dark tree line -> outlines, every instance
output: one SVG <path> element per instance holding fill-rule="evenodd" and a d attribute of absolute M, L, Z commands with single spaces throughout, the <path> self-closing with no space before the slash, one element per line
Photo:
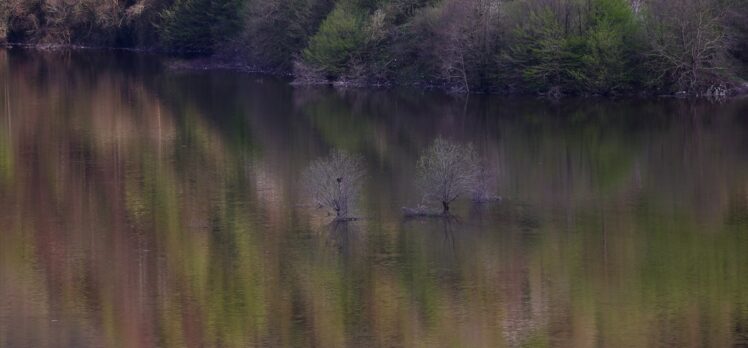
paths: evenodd
<path fill-rule="evenodd" d="M 640 92 L 663 93 L 680 91 L 719 95 L 745 83 L 748 58 L 748 0 L 6 0 L 0 3 L 0 39 L 12 42 L 142 47 L 168 51 L 222 55 L 271 72 L 293 72 L 300 83 L 393 84 L 416 84 L 441 87 L 458 92 L 488 92 L 550 94 L 616 94 Z"/>

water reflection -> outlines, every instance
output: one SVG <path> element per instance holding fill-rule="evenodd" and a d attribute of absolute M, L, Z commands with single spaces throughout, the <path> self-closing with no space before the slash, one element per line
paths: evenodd
<path fill-rule="evenodd" d="M 567 101 L 560 103 L 478 97 L 462 101 L 430 93 L 290 88 L 282 81 L 228 72 L 192 73 L 163 71 L 154 56 L 95 52 L 49 53 L 0 50 L 1 103 L 0 154 L 0 346 L 561 346 L 725 346 L 748 344 L 748 128 L 748 105 L 744 99 L 719 104 L 679 101 Z M 420 201 L 413 183 L 418 154 L 438 136 L 474 143 L 496 174 L 492 185 L 504 200 L 476 206 L 464 201 L 454 209 L 460 220 L 428 219 L 403 220 L 399 208 Z M 328 218 L 301 204 L 298 175 L 310 161 L 335 148 L 363 154 L 369 171 L 361 209 L 365 219 L 347 224 L 330 224 Z"/>

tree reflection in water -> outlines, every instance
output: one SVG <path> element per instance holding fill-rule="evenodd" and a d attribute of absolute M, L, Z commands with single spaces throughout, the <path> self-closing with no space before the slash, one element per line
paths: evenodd
<path fill-rule="evenodd" d="M 746 101 L 733 99 L 720 104 L 671 100 L 568 100 L 553 104 L 537 100 L 473 97 L 466 102 L 435 94 L 391 91 L 292 89 L 283 82 L 228 72 L 171 72 L 162 70 L 155 58 L 138 54 L 89 52 L 51 53 L 16 50 L 0 51 L 0 84 L 9 88 L 0 99 L 3 120 L 0 124 L 0 346 L 577 346 L 727 346 L 745 344 L 748 320 L 748 174 Z M 399 208 L 418 196 L 413 183 L 418 155 L 439 135 L 474 145 L 495 169 L 492 186 L 504 200 L 474 206 L 466 196 L 449 210 L 461 221 L 438 219 L 403 221 Z M 308 163 L 335 148 L 362 154 L 369 173 L 362 191 L 362 220 L 332 225 L 298 203 L 298 175 Z"/>

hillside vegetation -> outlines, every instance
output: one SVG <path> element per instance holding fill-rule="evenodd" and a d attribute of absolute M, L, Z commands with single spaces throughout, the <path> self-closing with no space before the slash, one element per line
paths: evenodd
<path fill-rule="evenodd" d="M 415 84 L 445 88 L 457 92 L 478 92 L 600 95 L 683 92 L 705 95 L 720 95 L 743 84 L 748 72 L 748 0 L 257 0 L 6 0 L 0 3 L 0 41 L 20 43 L 132 47 L 155 49 L 180 54 L 220 55 L 269 72 L 293 72 L 301 83 L 336 82 L 354 84 Z"/>

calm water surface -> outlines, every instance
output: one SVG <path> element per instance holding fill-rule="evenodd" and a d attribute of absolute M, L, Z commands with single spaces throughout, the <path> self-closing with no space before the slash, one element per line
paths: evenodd
<path fill-rule="evenodd" d="M 539 100 L 472 97 L 466 100 L 432 93 L 292 88 L 282 81 L 232 72 L 179 72 L 162 69 L 158 59 L 144 55 L 99 52 L 49 53 L 16 50 L 0 51 L 0 347 L 247 347 L 254 346 L 377 347 L 725 347 L 748 345 L 748 99 L 716 103 L 665 100 L 544 102 Z M 454 207 L 460 221 L 402 219 L 399 208 L 420 203 L 413 180 L 418 154 L 438 136 L 474 144 L 496 173 L 491 184 L 503 201 L 479 205 L 464 201 Z M 337 148 L 363 154 L 369 172 L 359 211 L 364 221 L 330 226 L 328 216 L 308 206 L 299 192 L 299 174 L 307 164 Z"/>

